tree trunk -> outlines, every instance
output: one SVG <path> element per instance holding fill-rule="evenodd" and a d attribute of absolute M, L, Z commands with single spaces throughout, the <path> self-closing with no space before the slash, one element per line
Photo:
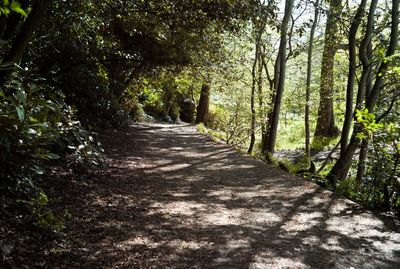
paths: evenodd
<path fill-rule="evenodd" d="M 364 139 L 363 141 L 362 139 L 361 147 L 359 155 L 359 159 L 357 167 L 357 171 L 356 180 L 360 184 L 365 174 L 366 168 L 366 164 L 368 152 L 368 144 L 369 144 L 368 140 Z"/>
<path fill-rule="evenodd" d="M 261 128 L 261 135 L 262 139 L 261 144 L 262 145 L 264 141 L 263 142 L 266 128 L 265 123 L 265 111 L 263 99 L 263 78 L 262 74 L 263 66 L 262 62 L 263 60 L 262 52 L 260 51 L 259 59 L 258 72 L 258 96 L 259 116 Z"/>
<path fill-rule="evenodd" d="M 269 130 L 268 128 L 271 116 L 271 109 L 273 106 L 275 94 L 275 82 L 277 74 L 276 70 L 278 66 L 278 59 L 275 63 L 274 68 L 274 77 L 271 77 L 268 68 L 267 64 L 265 60 L 265 56 L 261 54 L 261 63 L 266 73 L 269 85 L 270 93 L 271 91 L 269 98 L 268 103 L 269 101 L 269 107 L 268 112 L 266 109 L 263 113 L 264 117 L 264 125 L 262 139 L 262 147 L 261 151 L 264 155 L 265 154 L 267 150 L 267 145 L 266 141 L 268 140 L 268 134 Z M 263 48 L 265 52 L 265 47 L 263 47 Z"/>
<path fill-rule="evenodd" d="M 360 124 L 356 124 L 349 144 L 342 156 L 338 160 L 332 168 L 330 172 L 328 173 L 327 178 L 333 186 L 336 186 L 336 181 L 345 179 L 350 168 L 353 156 L 355 152 L 359 145 L 360 141 L 356 136 L 358 132 L 362 131 Z M 367 96 L 366 103 L 366 107 L 372 114 L 376 104 L 383 87 L 383 75 L 386 71 L 388 67 L 388 61 L 382 61 L 379 66 L 376 77 L 375 82 L 370 94 Z M 396 50 L 398 41 L 398 37 L 399 9 L 399 4 L 400 0 L 393 0 L 392 5 L 391 17 L 392 17 L 390 40 L 387 51 L 385 56 L 388 57 L 392 56 Z"/>
<path fill-rule="evenodd" d="M 354 117 L 353 106 L 354 87 L 354 83 L 356 72 L 356 37 L 359 25 L 363 16 L 365 12 L 366 0 L 362 0 L 352 21 L 349 33 L 349 43 L 348 47 L 349 53 L 349 66 L 347 86 L 346 93 L 346 104 L 345 117 L 342 130 L 341 139 L 340 155 L 344 154 L 345 151 L 348 144 L 349 135 L 352 123 Z"/>
<path fill-rule="evenodd" d="M 276 78 L 280 75 L 275 71 L 274 79 L 270 81 L 270 90 L 271 92 L 269 98 L 269 108 L 266 114 L 265 127 L 266 125 L 265 133 L 263 139 L 262 149 L 262 153 L 266 154 L 268 150 L 268 144 L 271 128 L 270 130 L 270 125 L 272 117 L 272 108 L 273 110 L 276 94 Z M 274 70 L 277 70 L 279 65 L 275 64 Z M 278 60 L 277 58 L 276 62 L 277 64 Z"/>
<path fill-rule="evenodd" d="M 371 69 L 371 65 L 370 60 L 372 52 L 372 35 L 374 28 L 374 18 L 378 0 L 372 0 L 370 5 L 370 9 L 368 15 L 368 19 L 365 33 L 364 37 L 361 42 L 359 50 L 359 59 L 362 64 L 363 68 L 362 74 L 359 82 L 358 89 L 359 87 L 356 102 L 356 109 L 362 109 L 365 97 L 365 96 L 370 94 L 371 90 L 370 90 L 372 82 Z"/>
<path fill-rule="evenodd" d="M 254 22 L 255 34 L 256 34 L 255 43 L 255 56 L 254 61 L 252 67 L 252 79 L 251 100 L 251 133 L 249 149 L 248 149 L 247 153 L 250 154 L 252 153 L 255 142 L 255 137 L 256 119 L 255 100 L 255 96 L 256 84 L 258 84 L 259 83 L 257 77 L 257 67 L 259 59 L 260 51 L 260 44 L 265 25 L 264 21 L 263 23 L 262 21 L 261 27 L 258 28 L 256 22 Z"/>
<path fill-rule="evenodd" d="M 210 83 L 206 82 L 204 82 L 202 86 L 200 96 L 199 103 L 197 107 L 197 111 L 196 118 L 195 122 L 198 124 L 198 123 L 202 123 L 207 124 L 209 108 L 209 99 L 210 87 Z"/>
<path fill-rule="evenodd" d="M 267 146 L 266 155 L 267 158 L 274 153 L 277 133 L 279 118 L 281 103 L 284 91 L 286 62 L 286 54 L 287 36 L 289 21 L 291 17 L 294 3 L 294 0 L 286 0 L 285 5 L 285 10 L 284 17 L 282 21 L 280 37 L 280 43 L 278 55 L 278 63 L 279 61 L 278 69 L 278 76 L 276 88 L 276 92 L 274 100 L 274 104 L 270 121 L 268 134 L 268 138 L 266 141 Z"/>
<path fill-rule="evenodd" d="M 315 136 L 324 137 L 334 137 L 338 135 L 338 130 L 335 124 L 333 105 L 333 95 L 334 81 L 333 77 L 334 69 L 334 59 L 338 47 L 337 36 L 338 31 L 337 22 L 340 16 L 342 8 L 342 0 L 331 0 L 326 26 L 324 47 L 321 66 L 320 98 L 320 102 L 318 112 L 317 124 L 315 134 Z"/>
<path fill-rule="evenodd" d="M 276 96 L 278 84 L 280 73 L 280 64 L 281 60 L 280 53 L 278 52 L 274 66 L 274 74 L 273 78 L 269 80 L 270 88 L 271 92 L 269 100 L 269 109 L 267 113 L 266 120 L 266 127 L 265 136 L 263 140 L 262 151 L 265 155 L 267 159 L 269 158 L 268 147 L 268 142 L 270 139 L 271 125 L 273 112 Z M 268 69 L 266 64 L 264 62 L 264 67 L 266 71 L 268 73 Z"/>
<path fill-rule="evenodd" d="M 251 100 L 251 129 L 250 144 L 247 153 L 250 154 L 252 153 L 255 142 L 255 131 L 256 119 L 255 102 L 255 98 L 256 78 L 256 69 L 258 57 L 259 47 L 259 42 L 257 37 L 255 48 L 255 57 L 252 68 L 252 79 Z"/>
<path fill-rule="evenodd" d="M 340 156 L 340 157 L 330 171 L 327 176 L 327 178 L 332 186 L 336 187 L 337 182 L 345 179 L 351 166 L 352 160 L 353 157 L 355 152 L 359 146 L 360 142 L 360 139 L 356 137 L 356 134 L 362 130 L 362 128 L 360 127 L 355 127 L 349 144 L 346 149 L 346 150 L 343 155 Z"/>
<path fill-rule="evenodd" d="M 370 6 L 367 23 L 366 30 L 364 37 L 361 42 L 359 50 L 359 57 L 363 67 L 362 74 L 359 83 L 357 98 L 356 103 L 356 109 L 361 110 L 364 102 L 365 96 L 371 92 L 370 88 L 372 84 L 372 76 L 370 60 L 372 52 L 372 35 L 374 28 L 374 18 L 378 0 L 372 0 Z M 367 139 L 364 139 L 361 144 L 356 178 L 357 182 L 361 182 L 365 174 L 367 157 L 368 155 L 368 145 L 369 143 Z"/>
<path fill-rule="evenodd" d="M 319 15 L 319 0 L 317 0 L 315 4 L 314 18 L 313 21 L 311 28 L 309 40 L 308 52 L 307 69 L 306 88 L 306 92 L 305 115 L 305 153 L 308 159 L 309 157 L 310 159 L 310 125 L 309 121 L 310 109 L 310 87 L 311 83 L 312 63 L 313 43 L 314 39 L 315 31 L 318 21 Z"/>
<path fill-rule="evenodd" d="M 386 71 L 388 67 L 389 61 L 382 61 L 377 72 L 377 76 L 373 87 L 366 101 L 366 107 L 372 112 L 377 101 L 383 85 L 383 76 Z M 398 45 L 398 24 L 399 16 L 398 12 L 399 6 L 399 0 L 393 0 L 391 16 L 392 16 L 392 21 L 390 38 L 390 42 L 386 53 L 386 57 L 392 56 L 395 52 Z"/>
<path fill-rule="evenodd" d="M 16 63 L 18 64 L 21 60 L 27 44 L 30 38 L 36 29 L 39 25 L 41 20 L 44 16 L 50 1 L 51 0 L 36 0 L 33 5 L 32 10 L 23 24 L 14 41 L 12 45 L 10 50 L 3 60 L 3 63 Z"/>

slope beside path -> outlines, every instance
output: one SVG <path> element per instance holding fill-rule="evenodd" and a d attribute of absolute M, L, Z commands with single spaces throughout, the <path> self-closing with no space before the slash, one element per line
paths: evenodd
<path fill-rule="evenodd" d="M 400 238 L 399 227 L 394 220 L 370 213 L 348 200 L 336 197 L 333 193 L 238 152 L 197 133 L 195 127 L 190 125 L 138 124 L 120 132 L 110 131 L 103 138 L 109 167 L 92 175 L 90 179 L 60 179 L 60 193 L 64 193 L 63 202 L 74 217 L 66 231 L 71 240 L 62 247 L 50 263 L 55 268 L 269 268 L 400 268 Z"/>

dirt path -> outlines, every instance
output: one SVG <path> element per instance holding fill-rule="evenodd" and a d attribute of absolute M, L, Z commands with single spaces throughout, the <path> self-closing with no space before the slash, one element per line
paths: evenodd
<path fill-rule="evenodd" d="M 66 232 L 72 241 L 63 245 L 51 255 L 50 267 L 79 268 L 289 268 L 400 268 L 400 235 L 398 227 L 393 221 L 371 214 L 349 201 L 337 198 L 330 192 L 269 166 L 258 160 L 248 157 L 198 134 L 193 126 L 152 124 L 140 124 L 118 133 L 111 132 L 105 139 L 109 168 L 96 173 L 89 179 L 60 179 L 59 190 L 67 196 L 60 201 L 68 207 L 74 218 Z"/>

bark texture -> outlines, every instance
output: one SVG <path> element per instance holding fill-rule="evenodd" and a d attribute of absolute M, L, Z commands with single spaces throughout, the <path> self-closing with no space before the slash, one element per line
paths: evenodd
<path fill-rule="evenodd" d="M 344 153 L 340 157 L 331 170 L 327 176 L 327 178 L 333 186 L 336 186 L 337 181 L 342 180 L 346 178 L 351 165 L 353 156 L 361 141 L 357 136 L 357 133 L 362 131 L 362 126 L 356 124 L 354 129 L 352 135 L 350 142 Z M 366 108 L 372 113 L 373 113 L 380 94 L 383 88 L 383 82 L 384 74 L 387 70 L 388 66 L 388 61 L 382 61 L 378 67 L 376 79 L 370 94 L 367 96 L 366 103 Z M 399 4 L 400 0 L 393 0 L 392 4 L 391 19 L 391 26 L 390 41 L 385 56 L 388 57 L 392 56 L 395 52 L 398 44 L 398 40 L 399 12 Z"/>
<path fill-rule="evenodd" d="M 196 123 L 202 123 L 206 124 L 208 119 L 209 105 L 209 99 L 210 87 L 210 83 L 206 82 L 202 84 L 201 92 L 199 102 L 198 107 L 197 105 Z"/>
<path fill-rule="evenodd" d="M 337 24 L 342 10 L 342 0 L 330 0 L 330 7 L 327 19 L 325 35 L 325 40 L 323 53 L 321 67 L 320 99 L 315 136 L 324 137 L 333 137 L 338 135 L 338 130 L 335 123 L 333 104 L 334 86 L 334 81 L 333 77 L 334 73 L 334 60 L 336 52 L 338 48 L 338 37 L 337 39 L 338 28 Z"/>
<path fill-rule="evenodd" d="M 315 7 L 313 23 L 312 24 L 310 33 L 308 49 L 307 71 L 306 86 L 306 91 L 305 114 L 305 153 L 308 158 L 310 157 L 310 125 L 309 121 L 310 109 L 310 91 L 312 67 L 312 58 L 314 43 L 313 44 L 315 32 L 318 21 L 319 15 L 319 0 L 315 1 Z"/>
<path fill-rule="evenodd" d="M 256 119 L 255 98 L 255 92 L 257 87 L 260 93 L 261 81 L 261 77 L 260 68 L 258 68 L 260 59 L 261 41 L 262 36 L 266 23 L 263 21 L 259 27 L 255 22 L 255 31 L 256 35 L 255 44 L 255 56 L 254 61 L 252 67 L 252 78 L 251 101 L 251 125 L 250 144 L 247 153 L 250 154 L 252 153 L 255 142 L 256 123 Z"/>
<path fill-rule="evenodd" d="M 349 66 L 347 86 L 346 93 L 346 106 L 345 117 L 341 137 L 341 141 L 340 154 L 343 155 L 347 147 L 349 138 L 350 131 L 352 124 L 354 116 L 353 103 L 355 76 L 356 76 L 356 58 L 357 60 L 356 51 L 356 37 L 361 20 L 363 17 L 365 12 L 366 0 L 362 0 L 352 21 L 349 33 L 349 43 L 348 47 L 349 53 Z"/>
<path fill-rule="evenodd" d="M 360 79 L 359 84 L 358 92 L 356 102 L 356 109 L 361 110 L 364 104 L 365 96 L 371 92 L 372 84 L 371 60 L 372 50 L 372 35 L 374 28 L 374 18 L 378 0 L 372 0 L 370 6 L 366 28 L 364 37 L 361 42 L 359 50 L 359 58 L 363 68 L 362 74 Z M 364 139 L 361 144 L 356 178 L 358 182 L 361 182 L 365 174 L 367 157 L 368 155 L 368 147 L 369 141 L 366 139 Z"/>
<path fill-rule="evenodd" d="M 289 21 L 291 17 L 293 9 L 294 4 L 294 0 L 286 0 L 285 5 L 285 11 L 281 26 L 280 43 L 278 57 L 278 61 L 277 59 L 279 70 L 277 73 L 279 74 L 277 81 L 276 87 L 276 91 L 273 108 L 270 120 L 268 135 L 268 139 L 266 139 L 266 156 L 267 158 L 274 153 L 277 134 L 279 118 L 281 104 L 285 85 L 286 56 L 287 35 L 288 31 Z"/>

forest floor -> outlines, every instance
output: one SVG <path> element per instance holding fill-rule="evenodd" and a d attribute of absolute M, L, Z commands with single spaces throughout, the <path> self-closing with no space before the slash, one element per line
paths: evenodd
<path fill-rule="evenodd" d="M 393 219 L 369 212 L 351 201 L 337 197 L 333 193 L 214 141 L 197 133 L 195 126 L 152 123 L 134 125 L 121 131 L 110 130 L 103 135 L 102 139 L 106 152 L 107 167 L 83 179 L 78 175 L 65 173 L 52 179 L 56 182 L 52 195 L 57 203 L 73 216 L 67 223 L 63 238 L 45 257 L 42 266 L 52 268 L 278 268 L 400 268 L 400 225 Z"/>

